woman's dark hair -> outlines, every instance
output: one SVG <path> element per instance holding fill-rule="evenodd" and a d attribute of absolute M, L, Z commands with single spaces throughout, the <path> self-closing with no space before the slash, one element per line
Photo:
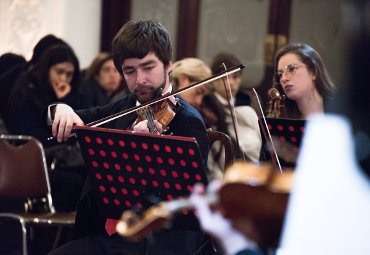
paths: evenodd
<path fill-rule="evenodd" d="M 47 105 L 58 100 L 49 80 L 49 71 L 52 66 L 59 63 L 68 62 L 72 63 L 74 67 L 74 70 L 71 82 L 71 93 L 77 94 L 78 88 L 80 84 L 80 75 L 79 62 L 73 50 L 67 45 L 61 45 L 56 45 L 49 48 L 43 53 L 36 65 L 33 66 L 19 77 L 11 93 L 8 101 L 9 109 L 16 109 L 18 100 L 23 100 L 33 93 L 30 91 L 37 91 L 40 95 L 42 94 L 45 96 L 39 97 L 48 100 L 43 103 Z"/>
<path fill-rule="evenodd" d="M 112 55 L 108 52 L 101 52 L 95 57 L 86 71 L 85 78 L 89 79 L 93 79 L 97 76 L 98 76 L 104 63 L 105 63 L 109 60 L 111 60 L 113 59 Z"/>
<path fill-rule="evenodd" d="M 61 63 L 65 62 L 69 62 L 73 64 L 74 70 L 71 82 L 72 91 L 77 91 L 80 83 L 80 73 L 79 62 L 77 57 L 74 52 L 69 46 L 65 45 L 56 45 L 47 49 L 42 55 L 40 59 L 36 65 L 30 70 L 31 76 L 35 78 L 37 82 L 36 82 L 42 89 L 46 91 L 54 92 L 49 81 L 49 71 L 52 66 Z"/>
<path fill-rule="evenodd" d="M 144 57 L 150 52 L 152 52 L 163 62 L 164 66 L 167 66 L 172 58 L 172 44 L 168 32 L 164 26 L 160 22 L 149 20 L 140 20 L 136 21 L 130 21 L 125 24 L 116 35 L 113 40 L 112 47 L 112 52 L 114 63 L 118 71 L 123 75 L 122 70 L 122 65 L 125 59 L 130 58 L 138 58 L 140 59 Z"/>
<path fill-rule="evenodd" d="M 44 52 L 49 48 L 55 45 L 64 44 L 62 45 L 67 45 L 67 43 L 63 40 L 51 34 L 48 34 L 40 39 L 34 47 L 33 50 L 33 54 L 29 62 L 30 65 L 32 66 L 36 64 L 41 57 Z"/>
<path fill-rule="evenodd" d="M 226 68 L 231 68 L 242 64 L 240 60 L 234 55 L 230 53 L 222 52 L 221 52 L 214 57 L 210 66 L 213 75 L 215 75 L 221 72 L 225 71 L 225 70 L 222 65 L 225 64 Z M 242 74 L 242 70 L 241 72 L 236 72 L 235 74 L 239 76 L 243 75 Z"/>

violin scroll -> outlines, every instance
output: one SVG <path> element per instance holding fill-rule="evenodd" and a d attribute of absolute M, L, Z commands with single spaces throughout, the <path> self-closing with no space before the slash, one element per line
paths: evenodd
<path fill-rule="evenodd" d="M 283 106 L 281 102 L 285 100 L 285 96 L 284 95 L 282 96 L 277 88 L 273 87 L 268 90 L 268 95 L 270 99 L 269 103 L 268 104 L 267 117 L 274 118 L 279 118 L 281 115 Z"/>

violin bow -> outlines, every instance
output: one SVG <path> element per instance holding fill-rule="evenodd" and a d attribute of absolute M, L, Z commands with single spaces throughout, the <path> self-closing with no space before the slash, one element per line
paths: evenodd
<path fill-rule="evenodd" d="M 269 142 L 268 141 L 268 146 L 272 159 L 272 161 L 275 166 L 275 167 L 279 169 L 281 173 L 283 172 L 274 143 L 270 132 L 268 126 L 263 109 L 261 104 L 257 93 L 255 89 L 253 88 L 250 90 L 254 93 L 248 93 L 253 96 L 251 97 L 256 99 L 258 108 L 259 108 L 261 118 L 263 122 L 262 124 L 263 124 L 265 128 L 262 128 L 263 133 L 265 137 Z"/>
<path fill-rule="evenodd" d="M 209 78 L 199 82 L 193 84 L 189 86 L 167 94 L 163 96 L 142 104 L 122 111 L 112 115 L 106 117 L 87 124 L 86 125 L 90 127 L 97 127 L 106 123 L 114 120 L 136 111 L 140 109 L 141 108 L 154 104 L 167 99 L 173 96 L 177 95 L 190 89 L 199 87 L 212 82 L 216 80 L 232 74 L 241 70 L 246 67 L 244 66 L 246 65 L 239 65 L 224 71 L 219 74 L 212 76 Z"/>
<path fill-rule="evenodd" d="M 245 156 L 240 146 L 239 138 L 237 128 L 238 128 L 238 124 L 236 116 L 235 107 L 235 103 L 231 93 L 231 89 L 230 82 L 228 74 L 227 76 L 225 76 L 227 82 L 226 83 L 224 78 L 223 81 L 223 82 L 225 90 L 227 96 L 227 100 L 230 111 L 230 114 L 232 119 L 233 127 L 235 135 L 235 138 L 240 155 L 242 155 L 243 159 L 243 161 L 246 161 Z M 222 64 L 223 68 L 226 70 L 227 70 L 226 66 L 223 62 Z"/>
<path fill-rule="evenodd" d="M 85 126 L 92 127 L 98 127 L 104 124 L 132 113 L 142 108 L 149 106 L 167 99 L 173 96 L 177 95 L 190 89 L 199 87 L 212 82 L 216 80 L 232 74 L 241 70 L 246 66 L 242 64 L 224 71 L 216 75 L 210 77 L 204 80 L 178 90 L 171 93 L 167 93 L 167 94 L 155 99 L 137 106 L 127 109 L 111 115 L 89 123 Z M 50 141 L 55 137 L 49 137 L 47 140 Z M 73 136 L 73 134 L 70 135 Z"/>

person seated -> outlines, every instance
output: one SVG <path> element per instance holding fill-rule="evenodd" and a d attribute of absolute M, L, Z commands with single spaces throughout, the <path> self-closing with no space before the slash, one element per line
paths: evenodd
<path fill-rule="evenodd" d="M 211 77 L 211 71 L 205 62 L 197 58 L 184 58 L 184 59 L 177 61 L 173 64 L 171 75 L 173 85 L 176 90 L 183 89 L 191 85 L 204 80 Z M 183 99 L 189 103 L 199 111 L 202 105 L 203 97 L 209 92 L 206 84 L 205 86 L 200 86 L 196 88 L 190 89 L 185 91 L 180 94 Z"/>
<path fill-rule="evenodd" d="M 112 55 L 108 52 L 100 52 L 94 59 L 88 68 L 85 73 L 85 77 L 83 80 L 79 90 L 81 103 L 83 106 L 83 108 L 88 108 L 99 105 L 101 106 L 107 104 L 111 101 L 115 101 L 121 98 L 127 94 L 127 89 L 125 85 L 124 79 L 121 79 L 121 77 L 114 65 Z"/>
<path fill-rule="evenodd" d="M 79 62 L 73 50 L 67 45 L 60 44 L 48 48 L 42 55 L 38 62 L 27 71 L 22 74 L 17 81 L 9 97 L 7 116 L 7 126 L 10 134 L 19 135 L 28 135 L 37 138 L 43 145 L 46 151 L 53 148 L 57 143 L 47 140 L 51 136 L 50 132 L 42 120 L 45 108 L 50 104 L 56 102 L 63 102 L 68 103 L 76 107 L 78 106 L 78 97 L 77 90 L 80 82 L 79 67 Z M 59 164 L 53 167 L 55 171 L 50 171 L 51 190 L 55 206 L 57 210 L 68 211 L 76 210 L 77 203 L 82 188 L 84 175 L 82 165 L 82 158 L 78 158 L 77 155 L 72 155 L 76 159 L 76 163 L 71 167 Z M 59 160 L 65 160 L 67 164 L 69 160 L 64 158 L 67 155 L 63 153 Z M 69 147 L 65 147 L 65 152 L 70 153 Z M 54 162 L 54 156 L 50 161 L 50 170 L 52 170 L 51 160 Z M 64 184 L 69 182 L 69 186 Z"/>
<path fill-rule="evenodd" d="M 115 102 L 75 112 L 71 107 L 65 104 L 50 105 L 48 109 L 51 119 L 53 137 L 59 142 L 69 140 L 74 125 L 81 125 L 107 117 L 138 105 L 147 103 L 162 95 L 172 92 L 173 88 L 170 82 L 170 72 L 172 68 L 172 46 L 168 32 L 164 26 L 158 22 L 150 20 L 129 20 L 120 30 L 113 39 L 112 52 L 115 65 L 118 71 L 125 79 L 130 93 L 125 97 Z M 124 240 L 116 234 L 115 227 L 116 221 L 103 216 L 99 211 L 95 194 L 91 181 L 87 177 L 76 216 L 76 233 L 79 238 L 52 252 L 53 255 L 60 254 L 144 254 L 152 255 L 158 254 L 194 254 L 201 250 L 204 242 L 204 233 L 200 230 L 199 225 L 195 217 L 191 215 L 182 215 L 176 218 L 171 228 L 152 234 L 150 238 L 137 242 L 129 242 Z M 208 152 L 208 139 L 206 129 L 200 114 L 193 107 L 180 97 L 173 96 L 169 99 L 174 105 L 175 116 L 167 126 L 167 130 L 177 136 L 194 137 L 197 141 L 205 165 Z M 137 122 L 138 117 L 135 111 L 123 117 L 106 123 L 101 127 L 114 129 L 133 130 L 139 132 L 149 132 L 147 119 Z M 163 130 L 163 126 L 157 120 L 153 120 L 160 134 Z"/>
<path fill-rule="evenodd" d="M 278 93 L 280 97 L 272 97 L 266 117 L 281 118 L 306 119 L 310 114 L 317 113 L 322 113 L 325 111 L 324 106 L 334 93 L 335 86 L 331 79 L 322 59 L 318 52 L 310 46 L 306 44 L 293 42 L 278 50 L 275 57 L 274 66 L 275 73 L 274 78 L 274 84 L 269 92 L 270 96 L 274 96 L 274 93 Z M 272 106 L 274 105 L 273 98 L 281 99 L 279 110 Z"/>
<path fill-rule="evenodd" d="M 7 121 L 6 116 L 7 108 L 7 104 L 11 92 L 14 87 L 17 80 L 21 74 L 28 70 L 36 64 L 45 50 L 52 46 L 60 44 L 66 44 L 65 41 L 51 34 L 48 34 L 40 39 L 36 44 L 33 49 L 33 53 L 31 58 L 28 62 L 23 56 L 15 55 L 15 57 L 13 53 L 4 54 L 1 58 L 0 91 L 0 112 L 4 120 L 3 121 L 6 129 L 7 127 Z M 9 64 L 9 56 L 11 59 Z"/>
<path fill-rule="evenodd" d="M 270 98 L 266 115 L 269 118 L 300 120 L 294 122 L 304 126 L 304 121 L 312 114 L 325 112 L 325 105 L 332 96 L 335 90 L 335 86 L 330 77 L 322 59 L 318 52 L 309 45 L 302 43 L 293 42 L 278 50 L 275 57 L 274 66 L 275 73 L 274 78 L 274 85 L 269 89 L 268 94 Z M 264 133 L 264 142 L 273 146 L 264 146 L 264 150 L 261 151 L 261 160 L 266 161 L 273 160 L 282 167 L 289 166 L 295 166 L 299 153 L 300 139 L 294 140 L 287 136 L 284 140 L 269 136 L 266 131 Z"/>
<path fill-rule="evenodd" d="M 204 80 L 211 77 L 211 69 L 205 62 L 197 58 L 185 58 L 174 63 L 171 74 L 172 82 L 176 90 L 183 89 L 193 84 Z M 215 124 L 217 120 L 223 120 L 223 111 L 216 105 L 207 109 L 203 108 L 204 98 L 209 92 L 211 88 L 209 84 L 208 84 L 187 90 L 181 93 L 181 97 L 197 109 L 201 114 L 205 122 L 207 128 L 210 128 L 221 131 L 224 130 Z M 213 158 L 214 153 L 208 156 L 207 169 L 207 175 L 209 180 L 222 176 L 222 171 L 213 167 L 210 162 L 217 160 L 223 161 L 221 155 L 217 155 L 217 159 Z M 221 146 L 216 142 L 215 146 Z M 211 151 L 214 150 L 214 146 L 212 146 Z M 222 165 L 222 162 L 219 164 Z"/>
<path fill-rule="evenodd" d="M 216 130 L 224 133 L 230 136 L 235 148 L 235 155 L 237 159 L 243 159 L 249 161 L 258 162 L 262 143 L 258 121 L 258 117 L 255 110 L 251 106 L 243 104 L 236 105 L 236 96 L 240 89 L 242 72 L 236 72 L 228 77 L 214 81 L 210 89 L 210 93 L 204 97 L 201 112 L 208 116 L 209 126 Z M 227 69 L 241 64 L 240 60 L 232 54 L 224 53 L 219 53 L 213 60 L 211 66 L 212 73 L 215 75 L 225 70 L 223 65 L 224 63 Z M 208 163 L 210 168 L 215 169 L 220 172 L 223 165 L 223 151 L 221 147 L 214 146 L 212 149 L 213 156 Z"/>

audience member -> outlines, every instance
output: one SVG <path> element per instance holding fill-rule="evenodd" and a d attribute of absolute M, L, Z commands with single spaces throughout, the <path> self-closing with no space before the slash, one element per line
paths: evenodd
<path fill-rule="evenodd" d="M 9 96 L 10 90 L 7 85 L 12 83 L 11 75 L 10 74 L 14 72 L 17 73 L 19 72 L 19 68 L 26 64 L 26 60 L 23 56 L 9 52 L 4 54 L 0 56 L 0 134 L 4 134 L 8 133 L 7 128 L 3 120 L 3 117 L 6 111 L 6 104 Z"/>
<path fill-rule="evenodd" d="M 12 88 L 13 90 L 14 85 L 20 74 L 21 74 L 33 66 L 34 66 L 41 56 L 41 55 L 47 48 L 57 44 L 67 44 L 62 39 L 58 38 L 53 35 L 49 34 L 40 39 L 38 43 L 34 47 L 32 56 L 29 62 L 26 61 L 24 57 L 12 53 L 4 54 L 1 58 L 0 86 L 0 114 L 4 116 L 4 112 L 7 112 L 7 104 Z M 5 122 L 6 125 L 6 119 Z"/>
<path fill-rule="evenodd" d="M 7 53 L 5 53 L 0 56 L 0 76 L 11 69 L 15 66 L 26 62 L 26 59 L 21 55 L 9 52 Z"/>
<path fill-rule="evenodd" d="M 80 87 L 80 94 L 81 104 L 85 108 L 89 108 L 95 106 L 101 106 L 107 104 L 111 101 L 115 101 L 118 100 L 127 94 L 127 89 L 124 80 L 122 79 L 113 62 L 113 58 L 111 54 L 107 52 L 100 52 L 94 59 L 86 71 L 85 76 Z"/>
<path fill-rule="evenodd" d="M 77 107 L 78 103 L 78 97 L 77 90 L 80 82 L 79 63 L 75 54 L 69 46 L 65 45 L 56 45 L 49 48 L 43 53 L 38 62 L 20 76 L 15 85 L 10 95 L 8 105 L 6 124 L 11 134 L 29 135 L 35 137 L 43 144 L 46 149 L 56 144 L 47 140 L 51 136 L 50 131 L 45 126 L 43 118 L 43 114 L 45 109 L 49 104 L 57 102 L 65 102 Z M 83 178 L 80 174 L 80 166 L 75 168 L 57 168 L 50 172 L 51 185 L 52 195 L 56 209 L 60 210 L 71 211 L 76 209 L 77 203 L 83 183 Z M 64 184 L 69 183 L 69 185 Z"/>

